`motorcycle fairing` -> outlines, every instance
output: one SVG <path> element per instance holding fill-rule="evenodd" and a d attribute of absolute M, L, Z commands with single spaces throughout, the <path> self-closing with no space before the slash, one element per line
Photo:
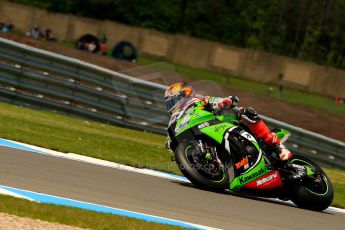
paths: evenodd
<path fill-rule="evenodd" d="M 221 123 L 214 125 L 205 127 L 200 130 L 202 133 L 210 137 L 215 140 L 220 144 L 221 144 L 224 138 L 224 134 L 231 128 L 235 127 L 235 125 L 228 123 Z"/>
<path fill-rule="evenodd" d="M 217 119 L 221 120 L 219 121 L 230 123 L 236 125 L 240 124 L 240 122 L 237 117 L 238 116 L 232 115 L 226 114 L 228 115 L 223 115 L 217 116 Z"/>
<path fill-rule="evenodd" d="M 280 188 L 283 186 L 282 180 L 280 174 L 278 170 L 274 170 L 270 172 L 248 183 L 243 186 L 243 188 L 247 189 L 258 190 L 268 190 Z"/>
<path fill-rule="evenodd" d="M 175 128 L 176 137 L 177 136 L 187 130 L 195 126 L 203 123 L 209 121 L 216 119 L 216 116 L 210 112 L 203 110 L 200 108 L 196 107 L 192 107 L 185 112 L 181 111 L 181 118 L 178 118 Z"/>
<path fill-rule="evenodd" d="M 241 176 L 236 177 L 231 181 L 230 186 L 230 190 L 237 191 L 245 185 L 251 182 L 268 173 L 271 172 L 266 166 L 265 158 L 264 157 L 260 151 L 261 154 L 260 155 L 259 162 L 252 167 L 243 174 L 239 175 Z"/>
<path fill-rule="evenodd" d="M 280 140 L 281 143 L 283 143 L 288 139 L 291 134 L 290 132 L 284 129 L 280 128 L 275 128 L 277 129 L 272 130 Z"/>
<path fill-rule="evenodd" d="M 253 147 L 257 152 L 255 158 L 252 157 L 249 152 L 244 151 L 242 155 L 243 159 L 236 159 L 240 161 L 234 163 L 245 166 L 235 169 L 234 168 L 236 177 L 230 182 L 230 190 L 237 191 L 243 187 L 246 188 L 250 188 L 256 186 L 257 181 L 265 179 L 266 173 L 270 181 L 278 177 L 280 181 L 280 175 L 274 176 L 271 180 L 270 176 L 275 174 L 270 174 L 271 170 L 267 169 L 265 159 L 262 153 L 262 151 L 256 139 L 249 133 L 236 126 L 239 122 L 236 116 L 230 115 L 217 116 L 210 112 L 198 107 L 190 107 L 176 115 L 175 121 L 176 125 L 174 128 L 175 137 L 183 136 L 187 130 L 198 130 L 203 134 L 214 140 L 220 144 L 226 144 L 225 140 L 227 135 L 234 135 L 233 130 L 234 132 L 238 129 L 241 130 L 238 134 L 245 139 L 250 142 Z M 286 134 L 285 130 L 279 130 L 280 137 Z M 280 187 L 278 181 L 275 186 Z M 247 163 L 245 157 L 249 158 Z"/>

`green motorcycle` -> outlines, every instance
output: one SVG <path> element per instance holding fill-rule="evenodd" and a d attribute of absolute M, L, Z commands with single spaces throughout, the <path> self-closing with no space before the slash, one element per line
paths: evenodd
<path fill-rule="evenodd" d="M 288 164 L 280 165 L 277 154 L 271 151 L 261 140 L 257 140 L 248 128 L 240 122 L 235 115 L 216 115 L 197 106 L 191 106 L 173 116 L 168 129 L 170 147 L 174 152 L 176 161 L 182 173 L 196 186 L 212 190 L 222 190 L 229 189 L 234 192 L 259 196 L 279 198 L 283 200 L 290 200 L 299 207 L 316 211 L 320 211 L 329 207 L 333 199 L 333 187 L 325 172 L 314 162 L 304 157 L 295 155 L 290 159 Z M 283 143 L 289 135 L 288 131 L 276 128 L 275 132 Z M 292 179 L 301 168 L 306 172 L 304 177 L 297 180 Z"/>

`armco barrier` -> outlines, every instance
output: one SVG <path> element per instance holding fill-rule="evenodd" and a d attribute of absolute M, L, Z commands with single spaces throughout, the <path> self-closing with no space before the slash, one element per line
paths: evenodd
<path fill-rule="evenodd" d="M 97 120 L 121 126 L 165 134 L 168 121 L 168 116 L 165 110 L 162 94 L 167 86 L 146 81 L 106 69 L 71 58 L 45 51 L 4 39 L 0 37 L 0 100 L 5 102 L 45 109 L 55 110 L 64 113 Z M 315 159 L 322 163 L 345 169 L 345 143 L 269 118 L 262 116 L 271 127 L 280 127 L 289 130 L 292 134 L 288 146 L 295 152 Z"/>

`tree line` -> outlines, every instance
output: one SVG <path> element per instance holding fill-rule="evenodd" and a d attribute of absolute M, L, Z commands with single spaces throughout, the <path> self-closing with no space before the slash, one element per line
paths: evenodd
<path fill-rule="evenodd" d="M 219 42 L 244 48 L 251 48 L 290 57 L 314 62 L 323 65 L 339 68 L 345 68 L 345 0 L 200 0 L 196 1 L 188 0 L 58 0 L 11 0 L 15 2 L 27 4 L 43 8 L 50 11 L 77 15 L 105 20 L 112 20 L 134 26 L 152 28 L 164 32 L 176 34 L 177 33 Z"/>

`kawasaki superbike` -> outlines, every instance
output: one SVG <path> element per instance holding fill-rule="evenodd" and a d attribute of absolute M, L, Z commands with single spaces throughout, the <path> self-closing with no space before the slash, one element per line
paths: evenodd
<path fill-rule="evenodd" d="M 329 179 L 322 169 L 314 162 L 302 156 L 294 155 L 286 165 L 278 160 L 278 156 L 273 152 L 260 140 L 256 139 L 249 129 L 239 121 L 235 115 L 218 115 L 193 105 L 173 115 L 168 130 L 170 141 L 170 148 L 174 151 L 175 159 L 182 173 L 196 186 L 212 190 L 222 190 L 229 189 L 235 192 L 259 196 L 279 198 L 285 200 L 290 200 L 299 207 L 312 210 L 320 211 L 329 207 L 333 199 L 333 188 Z M 279 139 L 284 142 L 289 135 L 288 131 L 281 129 L 274 130 Z M 294 179 L 300 170 L 304 170 L 304 177 Z"/>

